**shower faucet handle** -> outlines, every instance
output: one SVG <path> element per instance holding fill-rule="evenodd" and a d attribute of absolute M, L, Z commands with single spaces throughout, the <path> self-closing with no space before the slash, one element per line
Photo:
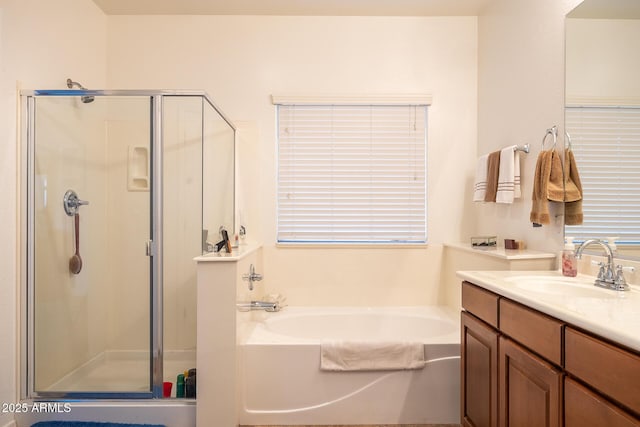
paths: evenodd
<path fill-rule="evenodd" d="M 77 212 L 80 206 L 89 205 L 89 202 L 84 200 L 79 199 L 77 193 L 73 190 L 67 190 L 63 197 L 63 206 L 65 211 L 68 216 L 74 216 Z"/>
<path fill-rule="evenodd" d="M 247 274 L 243 274 L 242 279 L 243 280 L 248 282 L 249 284 L 248 283 L 249 290 L 253 290 L 253 282 L 256 281 L 261 281 L 263 278 L 262 274 L 257 273 L 255 272 L 255 268 L 253 264 L 250 265 L 249 273 Z"/>

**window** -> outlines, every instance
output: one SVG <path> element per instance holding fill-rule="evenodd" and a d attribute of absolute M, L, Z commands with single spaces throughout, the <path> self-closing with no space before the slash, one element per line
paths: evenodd
<path fill-rule="evenodd" d="M 605 238 L 609 236 L 620 236 L 619 243 L 640 244 L 640 106 L 572 106 L 566 108 L 566 129 L 570 136 L 583 187 L 583 202 L 584 222 L 581 226 L 566 226 L 566 235 L 578 238 Z"/>
<path fill-rule="evenodd" d="M 278 242 L 303 243 L 425 243 L 427 238 L 426 225 L 426 141 L 427 105 L 325 105 L 276 103 L 277 104 L 278 134 L 278 205 L 277 236 Z"/>

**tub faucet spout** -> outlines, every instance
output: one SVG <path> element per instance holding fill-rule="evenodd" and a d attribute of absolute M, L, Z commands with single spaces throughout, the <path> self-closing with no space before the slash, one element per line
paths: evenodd
<path fill-rule="evenodd" d="M 263 310 L 269 312 L 276 312 L 280 311 L 282 307 L 278 301 L 274 302 L 262 301 L 252 301 L 248 302 L 240 302 L 236 304 L 238 311 Z"/>

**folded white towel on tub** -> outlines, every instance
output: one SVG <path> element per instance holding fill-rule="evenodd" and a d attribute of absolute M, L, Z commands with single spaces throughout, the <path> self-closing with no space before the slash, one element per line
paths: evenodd
<path fill-rule="evenodd" d="M 320 369 L 328 371 L 388 370 L 400 370 L 423 369 L 426 363 L 424 353 L 424 343 L 393 341 L 388 342 L 382 341 L 326 341 L 321 344 L 321 360 Z"/>

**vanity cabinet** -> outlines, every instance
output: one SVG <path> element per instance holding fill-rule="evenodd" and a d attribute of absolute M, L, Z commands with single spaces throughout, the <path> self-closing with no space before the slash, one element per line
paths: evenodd
<path fill-rule="evenodd" d="M 462 282 L 461 340 L 461 419 L 463 427 L 640 427 L 640 355 L 605 341 L 557 319 L 468 282 Z"/>

